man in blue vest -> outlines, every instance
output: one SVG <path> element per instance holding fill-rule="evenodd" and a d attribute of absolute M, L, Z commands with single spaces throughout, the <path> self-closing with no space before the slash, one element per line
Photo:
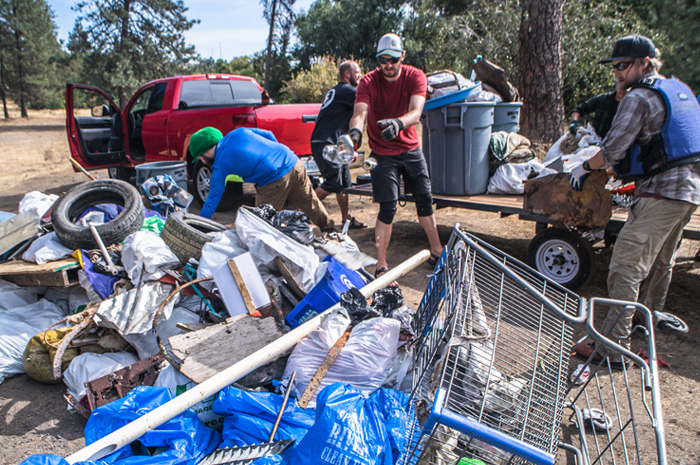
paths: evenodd
<path fill-rule="evenodd" d="M 700 202 L 700 112 L 700 106 L 689 87 L 676 79 L 667 79 L 657 73 L 661 66 L 659 54 L 651 40 L 642 36 L 628 36 L 617 41 L 613 48 L 612 56 L 600 63 L 612 63 L 618 89 L 632 89 L 620 103 L 610 131 L 601 143 L 600 150 L 589 160 L 574 168 L 570 175 L 570 184 L 578 191 L 590 171 L 613 167 L 620 178 L 636 182 L 635 199 L 626 222 L 615 243 L 608 276 L 608 292 L 611 299 L 640 302 L 654 312 L 663 311 L 677 251 L 684 229 Z M 609 311 L 603 325 L 603 333 L 626 349 L 630 348 L 630 334 L 635 310 L 616 307 Z M 667 320 L 668 314 L 656 313 L 669 327 L 688 331 L 679 319 Z M 587 358 L 596 348 L 585 341 L 577 346 L 578 354 Z M 618 359 L 609 361 L 610 365 L 621 364 Z"/>

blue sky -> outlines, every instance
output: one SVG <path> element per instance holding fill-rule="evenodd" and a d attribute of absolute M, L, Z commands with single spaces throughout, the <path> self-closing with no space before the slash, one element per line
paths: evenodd
<path fill-rule="evenodd" d="M 185 34 L 187 43 L 195 46 L 198 52 L 204 57 L 222 58 L 227 61 L 234 57 L 252 54 L 265 48 L 269 25 L 262 17 L 262 8 L 257 0 L 185 0 L 185 4 L 189 9 L 186 16 L 190 19 L 199 19 L 200 23 L 196 25 Z M 70 9 L 78 0 L 46 0 L 56 15 L 55 20 L 58 27 L 58 38 L 66 41 L 78 15 Z M 296 11 L 307 11 L 314 0 L 296 0 L 295 5 Z"/>

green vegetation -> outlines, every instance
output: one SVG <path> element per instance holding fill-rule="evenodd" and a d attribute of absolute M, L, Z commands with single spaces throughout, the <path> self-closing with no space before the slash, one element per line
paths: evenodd
<path fill-rule="evenodd" d="M 478 54 L 504 68 L 513 84 L 519 86 L 520 46 L 520 27 L 525 3 L 505 0 L 316 0 L 306 13 L 295 12 L 295 0 L 259 0 L 257 7 L 270 26 L 267 40 L 254 55 L 223 60 L 202 59 L 183 36 L 198 20 L 189 18 L 183 0 L 79 0 L 74 8 L 80 13 L 67 44 L 58 43 L 52 11 L 45 0 L 0 0 L 0 98 L 14 100 L 26 112 L 26 108 L 61 108 L 66 80 L 98 86 L 114 96 L 121 106 L 143 82 L 167 75 L 213 72 L 249 75 L 265 85 L 273 99 L 282 102 L 319 102 L 329 87 L 336 83 L 335 68 L 340 60 L 352 57 L 373 67 L 376 41 L 386 32 L 396 32 L 404 37 L 408 63 L 427 71 L 450 69 L 468 75 L 472 61 Z M 663 74 L 676 76 L 700 92 L 700 37 L 694 31 L 700 20 L 700 6 L 693 2 L 679 3 L 673 0 L 570 0 L 563 3 L 563 19 L 561 23 L 561 70 L 542 70 L 542 78 L 556 71 L 562 74 L 564 112 L 590 97 L 614 87 L 611 70 L 596 63 L 609 54 L 615 38 L 636 32 L 651 37 L 663 53 Z"/>

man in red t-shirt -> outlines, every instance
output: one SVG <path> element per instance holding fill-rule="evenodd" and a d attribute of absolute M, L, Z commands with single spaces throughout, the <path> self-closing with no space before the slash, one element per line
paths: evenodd
<path fill-rule="evenodd" d="M 402 64 L 405 57 L 401 38 L 394 34 L 386 34 L 379 41 L 377 51 L 379 67 L 362 78 L 358 87 L 348 134 L 357 145 L 361 143 L 362 129 L 366 120 L 371 154 L 377 161 L 377 167 L 371 171 L 373 197 L 380 207 L 375 228 L 375 236 L 377 247 L 376 277 L 388 271 L 386 253 L 391 237 L 393 220 L 399 195 L 400 180 L 403 176 L 405 190 L 414 196 L 419 222 L 426 233 L 430 244 L 431 256 L 427 263 L 434 266 L 442 252 L 432 205 L 431 185 L 426 163 L 421 149 L 415 124 L 419 121 L 425 101 L 427 80 L 423 72 L 411 66 Z"/>

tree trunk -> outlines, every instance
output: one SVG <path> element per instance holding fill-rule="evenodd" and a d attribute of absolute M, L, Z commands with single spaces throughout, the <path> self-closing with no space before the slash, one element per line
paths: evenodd
<path fill-rule="evenodd" d="M 17 66 L 19 86 L 20 96 L 20 109 L 22 118 L 28 118 L 28 116 L 25 99 L 25 81 L 22 49 L 21 38 L 22 34 L 16 26 L 14 32 L 17 57 Z M 16 18 L 18 17 L 17 7 L 16 2 L 12 2 L 13 17 Z"/>
<path fill-rule="evenodd" d="M 271 65 L 274 30 L 276 11 L 277 4 L 277 0 L 272 0 L 272 4 L 270 18 L 270 25 L 269 30 L 267 50 L 265 70 L 264 87 L 265 89 L 269 89 L 269 81 Z"/>
<path fill-rule="evenodd" d="M 4 117 L 5 119 L 9 119 L 9 113 L 7 107 L 4 74 L 4 63 L 0 61 L 0 91 L 2 98 Z"/>
<path fill-rule="evenodd" d="M 129 51 L 125 49 L 125 42 L 128 42 L 129 36 L 130 6 L 133 0 L 124 0 L 122 23 L 121 24 L 120 38 L 118 54 L 119 58 L 121 64 L 125 63 L 128 58 Z M 120 84 L 117 88 L 117 94 L 119 101 L 119 107 L 123 110 L 128 102 L 127 88 Z"/>
<path fill-rule="evenodd" d="M 560 137 L 564 121 L 563 86 L 561 59 L 561 29 L 563 0 L 522 0 L 521 25 L 519 35 L 519 89 L 523 102 L 520 125 L 522 134 L 534 141 L 552 143 Z"/>

